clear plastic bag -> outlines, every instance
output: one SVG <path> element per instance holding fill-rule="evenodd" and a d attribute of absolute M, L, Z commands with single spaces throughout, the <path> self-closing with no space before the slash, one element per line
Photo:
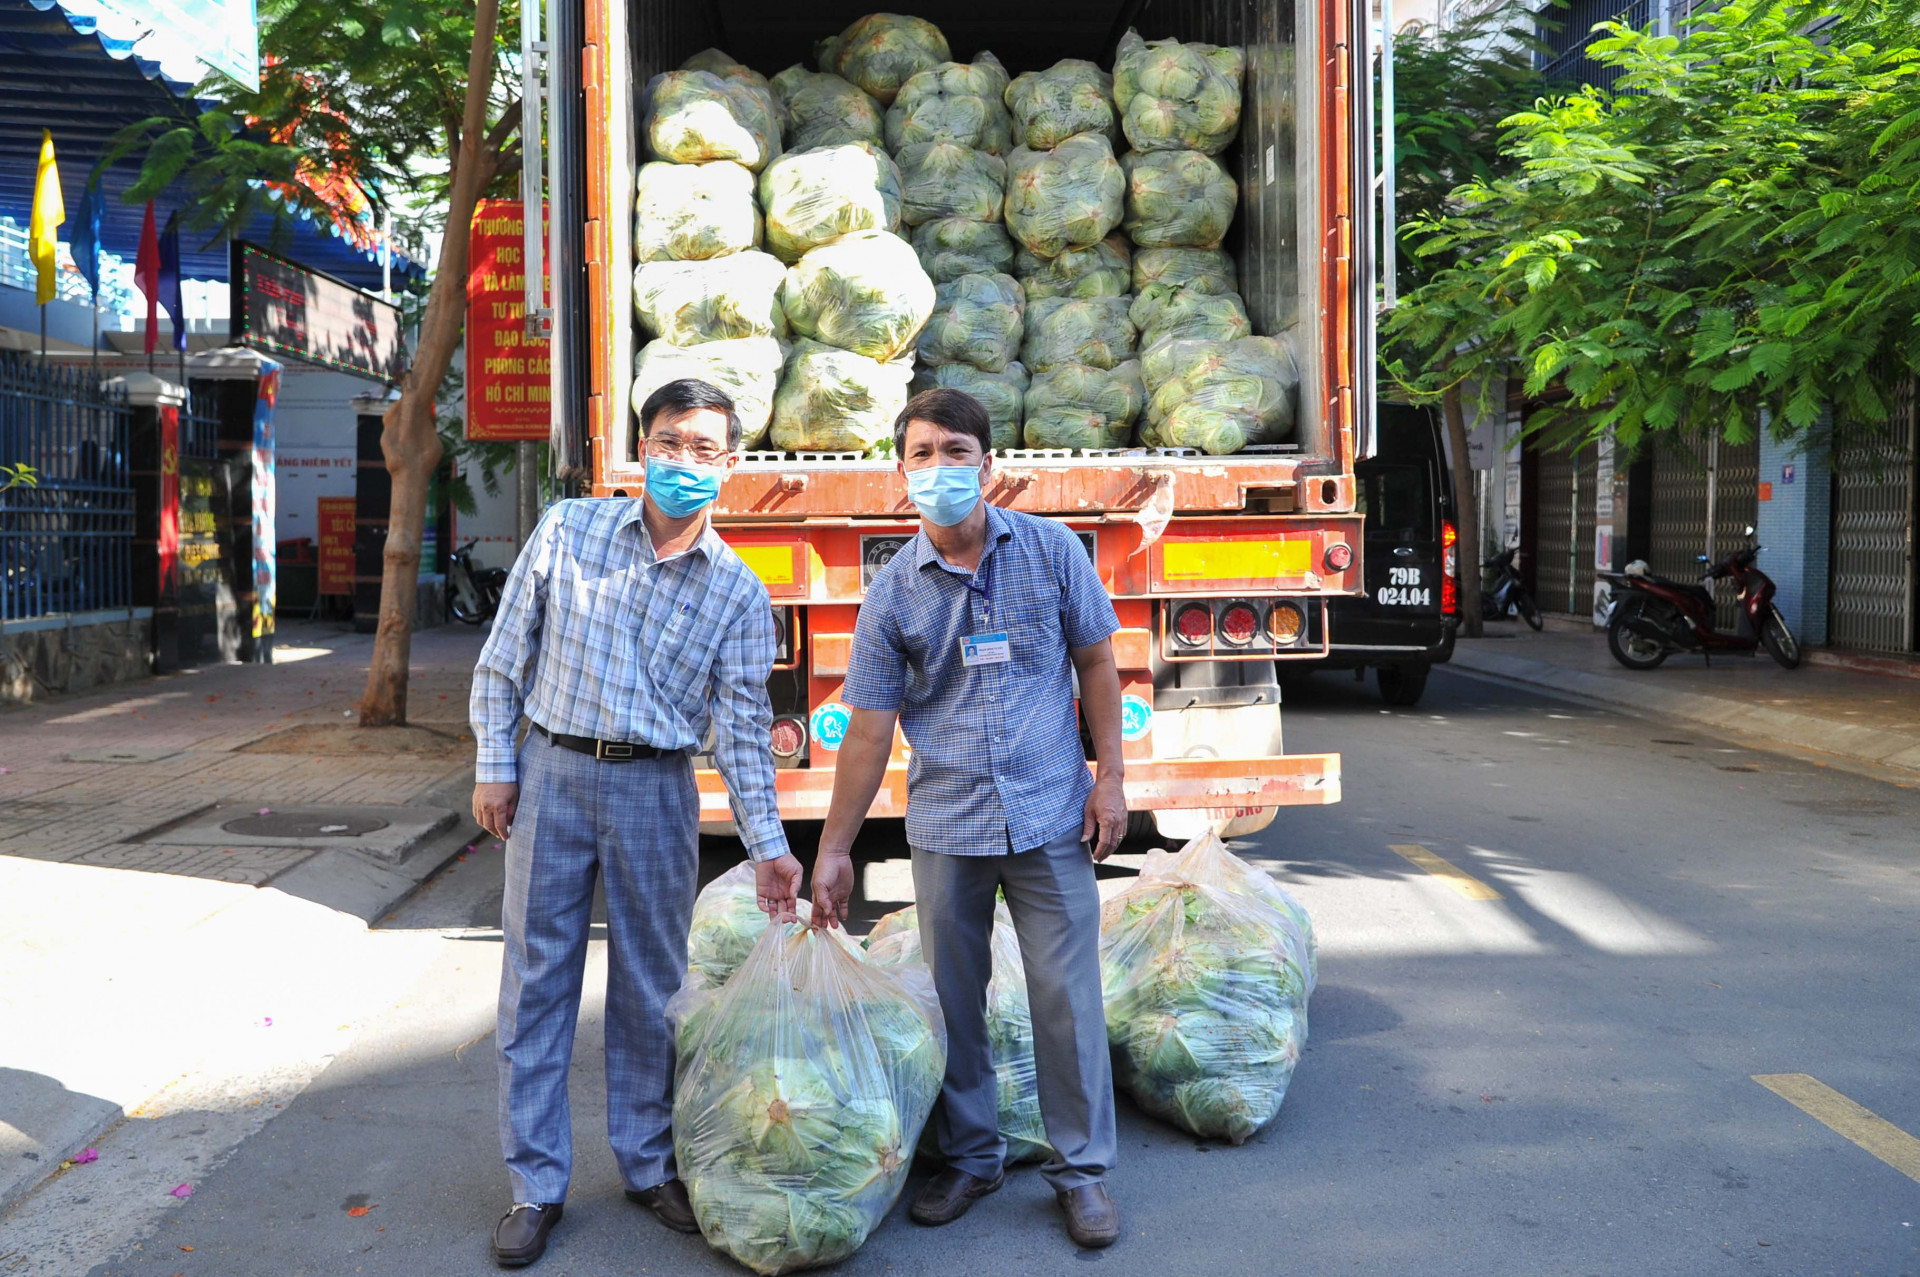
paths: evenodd
<path fill-rule="evenodd" d="M 950 142 L 932 142 L 909 145 L 896 152 L 902 184 L 902 221 L 913 227 L 938 218 L 959 217 L 982 222 L 999 221 L 1006 194 L 1007 163 L 997 155 Z"/>
<path fill-rule="evenodd" d="M 1096 297 L 1092 298 L 1048 298 L 1029 304 L 1021 357 L 1031 373 L 1038 374 L 1061 364 L 1076 363 L 1109 370 L 1134 356 L 1136 334 L 1128 313 L 1131 297 Z"/>
<path fill-rule="evenodd" d="M 689 984 L 668 1004 L 678 1055 L 673 1121 L 676 1162 L 700 1227 L 710 1245 L 762 1275 L 835 1263 L 854 1253 L 891 1209 L 904 1186 L 912 1153 L 944 1078 L 947 1040 L 930 974 L 920 965 L 883 968 L 866 963 L 840 940 L 789 922 L 768 927 L 728 982 L 718 991 Z"/>
<path fill-rule="evenodd" d="M 919 337 L 917 348 L 918 362 L 926 366 L 964 363 L 994 374 L 1002 371 L 1020 354 L 1025 304 L 1024 294 L 1018 282 L 1007 274 L 975 274 L 937 285 L 935 309 Z"/>
<path fill-rule="evenodd" d="M 769 251 L 790 265 L 814 247 L 859 230 L 897 231 L 900 227 L 901 199 L 900 172 L 892 159 L 875 144 L 859 141 L 782 154 L 763 171 L 759 180 L 760 202 L 766 217 L 766 240 Z"/>
<path fill-rule="evenodd" d="M 786 354 L 780 341 L 770 337 L 726 340 L 681 347 L 659 339 L 648 343 L 637 352 L 631 402 L 636 414 L 651 393 L 670 381 L 693 377 L 722 389 L 733 398 L 743 426 L 741 448 L 757 448 L 766 436 Z"/>
<path fill-rule="evenodd" d="M 1198 150 L 1214 155 L 1225 149 L 1236 137 L 1240 120 L 1245 59 L 1242 49 L 1166 39 L 1147 42 L 1130 29 L 1117 46 L 1113 90 L 1125 135 L 1135 151 Z"/>
<path fill-rule="evenodd" d="M 702 261 L 658 261 L 639 264 L 634 275 L 635 312 L 648 334 L 680 346 L 747 337 L 784 337 L 789 329 L 778 297 L 787 269 L 767 253 L 749 251 Z"/>
<path fill-rule="evenodd" d="M 793 152 L 820 146 L 865 142 L 880 147 L 884 137 L 884 116 L 881 108 L 867 93 L 836 74 L 812 71 L 798 63 L 774 76 L 770 85 L 786 149 Z"/>
<path fill-rule="evenodd" d="M 902 86 L 886 115 L 885 134 L 888 150 L 896 152 L 912 144 L 945 141 L 1002 156 L 1012 147 L 1012 123 L 1003 99 L 1008 85 L 1007 72 L 991 52 L 981 52 L 972 64 L 949 62 L 917 73 Z"/>
<path fill-rule="evenodd" d="M 990 422 L 990 446 L 995 450 L 1018 447 L 1029 375 L 1022 363 L 1013 360 L 1001 372 L 986 372 L 965 363 L 919 368 L 910 387 L 913 393 L 943 387 L 964 391 L 978 400 L 986 411 Z"/>
<path fill-rule="evenodd" d="M 884 363 L 803 338 L 795 342 L 775 396 L 770 435 L 775 447 L 787 451 L 853 451 L 871 455 L 883 441 L 891 441 L 894 420 L 906 404 L 913 371 L 910 359 Z"/>
<path fill-rule="evenodd" d="M 1130 359 L 1109 370 L 1075 363 L 1061 364 L 1033 376 L 1025 400 L 1024 444 L 1031 448 L 1103 449 L 1127 447 L 1132 440 L 1134 425 L 1144 406 L 1146 398 L 1139 361 Z"/>
<path fill-rule="evenodd" d="M 718 160 L 736 161 L 757 172 L 780 153 L 780 130 L 768 89 L 699 70 L 665 72 L 649 82 L 645 93 L 644 132 L 649 157 L 679 163 L 701 163 Z"/>
<path fill-rule="evenodd" d="M 766 77 L 738 62 L 725 52 L 716 48 L 709 47 L 693 55 L 683 62 L 680 69 L 705 71 L 720 77 L 766 90 L 771 87 Z"/>
<path fill-rule="evenodd" d="M 1069 249 L 1052 258 L 1041 257 L 1024 248 L 1020 249 L 1015 259 L 1014 274 L 1021 280 L 1030 302 L 1050 297 L 1075 297 L 1120 296 L 1131 292 L 1132 269 L 1130 248 L 1124 235 L 1113 234 L 1086 248 Z"/>
<path fill-rule="evenodd" d="M 1225 252 L 1213 249 L 1177 247 L 1171 248 L 1141 249 L 1134 254 L 1132 264 L 1132 291 L 1143 296 L 1155 285 L 1163 285 L 1170 289 L 1185 287 L 1204 292 L 1224 293 L 1237 291 L 1237 269 L 1233 258 Z"/>
<path fill-rule="evenodd" d="M 1095 63 L 1079 59 L 1063 59 L 1045 71 L 1027 72 L 1015 78 L 1005 91 L 1005 100 L 1014 121 L 1016 142 L 1032 150 L 1048 150 L 1076 134 L 1092 133 L 1115 139 L 1117 118 L 1112 98 L 1112 77 Z"/>
<path fill-rule="evenodd" d="M 840 75 L 860 87 L 885 107 L 893 102 L 902 86 L 915 74 L 952 60 L 949 42 L 937 26 L 921 18 L 888 13 L 874 13 L 856 20 L 837 36 L 822 41 L 815 47 L 820 70 Z"/>
<path fill-rule="evenodd" d="M 936 291 L 909 244 L 894 233 L 878 230 L 855 232 L 808 251 L 787 273 L 780 290 L 780 303 L 793 332 L 885 363 L 911 350 L 934 308 Z"/>
<path fill-rule="evenodd" d="M 1264 873 L 1231 854 L 1217 836 L 1209 832 L 1174 854 L 1150 851 L 1136 883 L 1104 903 L 1100 933 L 1107 1028 L 1122 1080 L 1144 1110 L 1199 1135 L 1241 1143 L 1277 1116 L 1307 1035 L 1307 1004 L 1317 976 L 1312 924 L 1305 911 Z"/>
<path fill-rule="evenodd" d="M 1016 146 L 1007 159 L 1005 219 L 1012 236 L 1038 257 L 1055 257 L 1069 250 L 1098 244 L 1118 226 L 1124 213 L 1125 176 L 1107 139 L 1099 134 L 1077 134 L 1044 152 Z"/>
<path fill-rule="evenodd" d="M 1129 314 L 1140 333 L 1139 346 L 1143 353 L 1164 340 L 1182 338 L 1215 341 L 1230 341 L 1253 335 L 1252 325 L 1241 298 L 1234 292 L 1211 293 L 1191 288 L 1172 289 L 1162 285 L 1153 285 L 1133 301 Z"/>
<path fill-rule="evenodd" d="M 1215 158 L 1197 151 L 1130 152 L 1121 159 L 1128 183 L 1123 228 L 1138 249 L 1174 247 L 1218 248 L 1232 222 L 1238 199 L 1238 184 Z"/>
<path fill-rule="evenodd" d="M 1299 376 L 1290 349 L 1284 342 L 1268 337 L 1253 336 L 1225 342 L 1178 338 L 1163 340 L 1142 354 L 1142 367 L 1149 395 L 1141 439 L 1150 446 L 1195 448 L 1213 455 L 1229 455 L 1252 445 L 1280 442 L 1293 430 Z"/>
<path fill-rule="evenodd" d="M 1006 1140 L 1008 1162 L 1042 1160 L 1051 1153 L 1040 1111 L 1033 1040 L 1033 1025 L 1025 973 L 1016 931 L 1004 900 L 996 905 L 990 940 L 992 968 L 986 991 L 986 1020 L 996 1084 L 1000 1134 Z M 880 919 L 866 946 L 868 963 L 886 968 L 923 962 L 916 906 L 912 906 Z M 922 1141 L 922 1149 L 937 1156 L 930 1130 Z"/>
<path fill-rule="evenodd" d="M 938 285 L 968 274 L 1010 273 L 1015 259 L 1015 245 L 1002 224 L 949 216 L 926 222 L 913 229 L 912 244 L 927 274 Z"/>
<path fill-rule="evenodd" d="M 745 166 L 727 160 L 699 164 L 679 164 L 657 161 L 642 165 L 636 177 L 635 260 L 704 260 L 760 247 L 763 225 L 755 195 L 755 177 Z"/>

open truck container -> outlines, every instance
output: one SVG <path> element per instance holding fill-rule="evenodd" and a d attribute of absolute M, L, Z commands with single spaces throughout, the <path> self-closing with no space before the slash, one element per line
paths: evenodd
<path fill-rule="evenodd" d="M 1227 243 L 1256 332 L 1290 338 L 1302 375 L 1293 441 L 1229 456 L 1144 450 L 1080 454 L 1010 451 L 997 457 L 990 502 L 1061 519 L 1077 532 L 1112 595 L 1122 628 L 1114 642 L 1124 688 L 1128 807 L 1175 838 L 1225 819 L 1229 834 L 1262 829 L 1282 805 L 1339 801 L 1340 755 L 1284 753 L 1275 662 L 1325 655 L 1328 598 L 1362 593 L 1362 522 L 1355 510 L 1354 462 L 1371 451 L 1373 327 L 1365 11 L 1352 0 L 923 0 L 905 9 L 942 27 L 957 59 L 991 49 L 1013 74 L 1081 56 L 1110 69 L 1122 33 L 1241 46 L 1247 54 L 1240 137 L 1221 158 L 1239 181 L 1241 202 Z M 814 58 L 814 45 L 868 11 L 864 0 L 799 5 L 771 0 L 561 0 L 546 16 L 555 458 L 561 474 L 595 495 L 638 496 L 644 485 L 630 381 L 639 344 L 632 297 L 634 173 L 641 160 L 640 97 L 648 78 L 713 45 L 766 75 Z M 789 819 L 824 819 L 846 710 L 840 702 L 852 632 L 867 580 L 918 527 L 894 461 L 839 454 L 751 453 L 730 477 L 713 511 L 717 528 L 767 584 L 783 633 L 771 682 L 780 808 Z M 872 814 L 905 815 L 906 749 L 900 741 Z M 711 828 L 729 818 L 722 780 L 701 758 L 702 813 Z"/>

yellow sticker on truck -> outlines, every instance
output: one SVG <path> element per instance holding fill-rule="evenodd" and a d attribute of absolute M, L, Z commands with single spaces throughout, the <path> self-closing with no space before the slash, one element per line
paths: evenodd
<path fill-rule="evenodd" d="M 795 547 L 791 544 L 771 545 L 735 545 L 734 550 L 765 586 L 789 586 L 795 584 Z"/>
<path fill-rule="evenodd" d="M 1162 542 L 1162 574 L 1167 582 L 1234 581 L 1260 581 L 1305 577 L 1312 569 L 1312 543 L 1309 538 L 1298 537 L 1273 540 L 1181 541 Z"/>

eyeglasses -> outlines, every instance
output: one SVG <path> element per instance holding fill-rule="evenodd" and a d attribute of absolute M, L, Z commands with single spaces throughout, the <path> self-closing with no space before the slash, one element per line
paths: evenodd
<path fill-rule="evenodd" d="M 671 435 L 654 435 L 646 438 L 645 449 L 648 455 L 664 460 L 675 460 L 683 457 L 699 464 L 717 464 L 729 455 L 728 450 L 703 440 L 691 440 Z"/>

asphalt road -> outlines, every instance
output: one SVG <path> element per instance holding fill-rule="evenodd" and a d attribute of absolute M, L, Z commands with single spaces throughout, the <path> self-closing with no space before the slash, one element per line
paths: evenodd
<path fill-rule="evenodd" d="M 1080 1255 L 1067 1243 L 1045 1184 L 1028 1168 L 953 1227 L 922 1230 L 897 1211 L 842 1270 L 850 1273 L 1077 1272 L 1081 1263 L 1119 1274 L 1920 1274 L 1920 1143 L 1920 1091 L 1915 1014 L 1920 973 L 1920 792 L 1439 671 L 1418 709 L 1387 712 L 1368 687 L 1326 675 L 1288 700 L 1288 747 L 1345 753 L 1345 802 L 1293 811 L 1240 848 L 1296 893 L 1316 918 L 1321 964 L 1310 1041 L 1279 1120 L 1242 1148 L 1198 1141 L 1122 1105 L 1123 1162 L 1111 1179 L 1128 1231 L 1112 1251 Z M 145 1237 L 90 1270 L 102 1277 L 490 1272 L 485 1238 L 509 1191 L 497 1152 L 492 1021 L 498 969 L 499 854 L 482 850 L 441 876 L 386 924 L 391 940 L 432 938 L 439 948 L 424 976 L 399 984 L 321 1077 L 214 1169 Z M 576 1176 L 567 1217 L 538 1273 L 740 1273 L 697 1238 L 671 1234 L 624 1200 L 604 1135 L 601 998 L 590 993 L 575 1053 Z M 866 917 L 897 906 L 907 879 L 896 833 L 866 839 Z M 1784 1073 L 1818 1080 L 1776 1083 L 1899 1163 L 1904 1173 L 1753 1079 Z M 1833 1091 L 1899 1128 L 1876 1127 Z M 604 979 L 598 941 L 588 988 Z"/>

